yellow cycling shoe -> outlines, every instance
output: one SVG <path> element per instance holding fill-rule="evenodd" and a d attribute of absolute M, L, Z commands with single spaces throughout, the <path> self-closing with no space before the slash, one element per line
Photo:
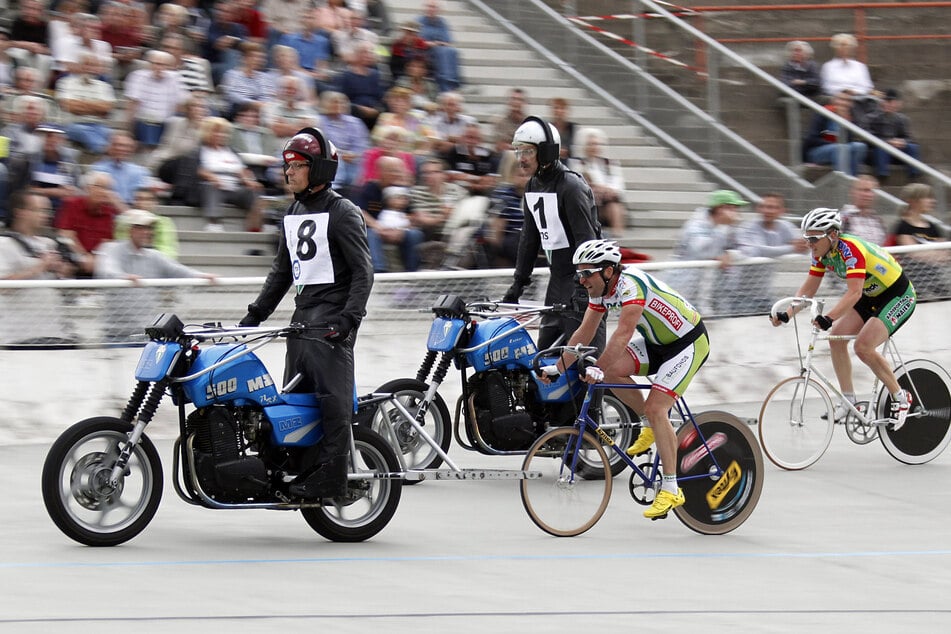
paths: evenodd
<path fill-rule="evenodd" d="M 648 451 L 653 443 L 655 438 L 652 429 L 649 427 L 643 427 L 637 439 L 626 451 L 627 455 L 633 457 L 644 453 Z"/>
<path fill-rule="evenodd" d="M 664 490 L 659 491 L 652 505 L 643 513 L 644 517 L 654 520 L 665 517 L 669 511 L 684 504 L 686 499 L 681 488 L 679 487 L 676 495 Z"/>

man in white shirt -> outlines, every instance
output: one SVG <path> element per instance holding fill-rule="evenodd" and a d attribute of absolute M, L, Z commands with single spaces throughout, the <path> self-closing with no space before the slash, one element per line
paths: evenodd
<path fill-rule="evenodd" d="M 97 77 L 100 64 L 97 56 L 91 53 L 85 53 L 82 57 L 76 73 L 65 76 L 57 84 L 56 97 L 59 104 L 69 140 L 81 146 L 88 152 L 101 155 L 107 147 L 112 130 L 107 122 L 116 102 L 114 91 L 111 85 Z"/>
<path fill-rule="evenodd" d="M 163 51 L 153 50 L 146 56 L 151 67 L 134 71 L 127 77 L 125 84 L 125 95 L 129 101 L 127 108 L 129 128 L 138 142 L 150 148 L 156 147 L 159 143 L 166 120 L 175 114 L 179 107 L 189 96 L 188 91 L 183 87 L 180 76 L 172 67 L 175 61 L 173 56 Z"/>
<path fill-rule="evenodd" d="M 822 65 L 820 73 L 822 91 L 825 95 L 835 96 L 844 90 L 854 97 L 863 97 L 870 96 L 874 88 L 867 65 L 853 58 L 857 48 L 857 41 L 855 37 L 846 33 L 841 33 L 832 37 L 830 45 L 833 50 L 834 57 Z"/>

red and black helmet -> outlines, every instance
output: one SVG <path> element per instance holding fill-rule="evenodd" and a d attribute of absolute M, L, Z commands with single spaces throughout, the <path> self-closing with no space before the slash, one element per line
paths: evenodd
<path fill-rule="evenodd" d="M 330 141 L 326 139 L 321 131 L 311 126 L 298 131 L 286 144 L 282 154 L 285 165 L 293 161 L 306 161 L 310 163 L 309 178 L 308 184 L 310 188 L 332 182 L 335 177 L 338 165 L 337 150 Z"/>

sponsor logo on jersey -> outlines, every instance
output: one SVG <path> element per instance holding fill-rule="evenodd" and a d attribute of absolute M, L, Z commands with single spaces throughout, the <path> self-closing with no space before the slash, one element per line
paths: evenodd
<path fill-rule="evenodd" d="M 886 319 L 894 325 L 897 325 L 900 321 L 913 307 L 913 300 L 909 297 L 903 297 L 900 302 L 891 308 L 886 315 Z"/>
<path fill-rule="evenodd" d="M 655 312 L 672 326 L 673 330 L 678 330 L 683 326 L 683 322 L 676 310 L 665 303 L 658 298 L 652 298 L 648 306 L 649 309 Z"/>

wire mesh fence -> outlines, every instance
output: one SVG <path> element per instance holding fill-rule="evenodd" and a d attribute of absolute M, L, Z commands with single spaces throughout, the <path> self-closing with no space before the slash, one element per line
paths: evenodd
<path fill-rule="evenodd" d="M 175 313 L 186 323 L 237 323 L 259 291 L 264 278 L 221 278 L 213 285 L 204 280 L 143 280 L 138 287 L 122 280 L 0 281 L 0 346 L 7 348 L 94 347 L 141 344 L 146 340 L 144 329 L 159 313 Z M 735 261 L 725 268 L 715 261 L 641 263 L 640 267 L 655 274 L 693 302 L 707 319 L 766 314 L 775 299 L 795 294 L 807 274 L 808 260 L 805 256 L 788 256 L 776 259 L 757 258 Z M 431 320 L 430 308 L 438 296 L 453 293 L 468 301 L 500 299 L 513 279 L 511 269 L 494 270 L 377 274 L 367 310 L 366 321 L 374 322 L 378 331 L 386 331 L 397 337 L 410 325 Z M 920 301 L 951 300 L 951 242 L 891 249 L 916 287 Z M 539 268 L 521 300 L 525 303 L 543 303 L 548 269 Z M 270 319 L 270 323 L 288 323 L 294 310 L 293 296 L 287 295 Z M 829 275 L 820 290 L 820 296 L 834 297 L 842 293 L 843 284 Z"/>

